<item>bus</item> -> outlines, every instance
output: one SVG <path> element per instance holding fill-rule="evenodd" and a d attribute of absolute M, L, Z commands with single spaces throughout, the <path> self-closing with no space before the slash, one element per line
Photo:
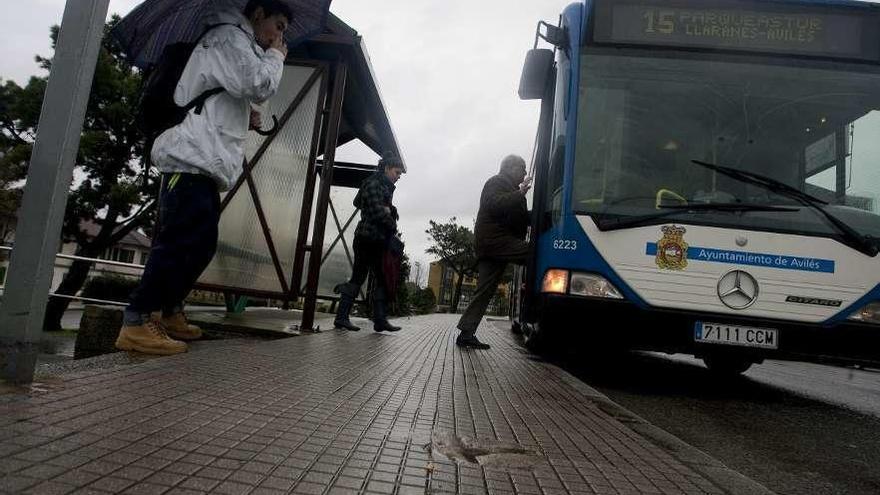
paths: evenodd
<path fill-rule="evenodd" d="M 841 0 L 587 0 L 567 6 L 557 24 L 539 23 L 533 50 L 528 52 L 519 87 L 520 99 L 542 101 L 532 169 L 534 181 L 529 263 L 517 272 L 517 286 L 510 309 L 513 330 L 521 332 L 527 346 L 537 349 L 564 342 L 600 349 L 606 346 L 694 355 L 715 372 L 736 375 L 767 358 L 876 365 L 880 358 L 880 5 Z"/>

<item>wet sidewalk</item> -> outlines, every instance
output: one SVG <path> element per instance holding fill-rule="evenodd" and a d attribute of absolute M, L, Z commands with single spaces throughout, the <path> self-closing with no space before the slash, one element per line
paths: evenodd
<path fill-rule="evenodd" d="M 479 335 L 494 347 L 489 351 L 462 351 L 454 346 L 456 316 L 437 315 L 399 320 L 405 330 L 396 334 L 330 331 L 274 341 L 221 341 L 198 346 L 188 354 L 50 378 L 39 392 L 0 395 L 0 493 L 177 493 L 428 494 L 684 493 L 762 493 L 762 488 L 609 402 L 607 398 L 556 367 L 541 362 L 522 349 L 502 326 L 485 321 Z"/>

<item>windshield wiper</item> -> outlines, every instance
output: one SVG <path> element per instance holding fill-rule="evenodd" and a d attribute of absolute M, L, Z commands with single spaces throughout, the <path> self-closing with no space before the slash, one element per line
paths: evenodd
<path fill-rule="evenodd" d="M 747 203 L 692 203 L 694 204 L 671 205 L 661 205 L 657 208 L 667 210 L 645 215 L 620 217 L 612 220 L 600 220 L 597 224 L 598 228 L 603 231 L 615 230 L 651 224 L 655 221 L 672 215 L 679 214 L 683 211 L 692 212 L 709 212 L 713 211 L 734 212 L 758 212 L 762 211 L 773 212 L 789 212 L 798 211 L 798 209 L 768 205 Z"/>
<path fill-rule="evenodd" d="M 823 218 L 841 234 L 844 243 L 862 253 L 872 257 L 876 256 L 880 250 L 870 237 L 861 234 L 847 224 L 828 212 L 824 207 L 828 202 L 822 200 L 778 180 L 758 174 L 697 160 L 690 160 L 694 164 L 704 167 L 745 183 L 754 184 L 781 195 L 791 198 L 821 214 Z"/>

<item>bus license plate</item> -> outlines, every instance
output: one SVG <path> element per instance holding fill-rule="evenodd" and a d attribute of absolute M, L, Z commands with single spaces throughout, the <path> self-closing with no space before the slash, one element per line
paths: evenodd
<path fill-rule="evenodd" d="M 695 325 L 694 341 L 701 343 L 731 345 L 772 349 L 778 349 L 778 333 L 776 329 L 748 327 L 697 321 Z"/>

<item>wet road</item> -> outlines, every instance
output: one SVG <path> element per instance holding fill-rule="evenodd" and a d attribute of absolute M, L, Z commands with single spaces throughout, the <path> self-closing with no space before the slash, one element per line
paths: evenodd
<path fill-rule="evenodd" d="M 633 412 L 780 494 L 880 494 L 880 372 L 789 362 L 769 362 L 752 368 L 742 378 L 730 381 L 719 380 L 693 358 L 644 353 L 620 355 L 599 360 L 570 356 L 552 358 L 555 362 Z"/>
<path fill-rule="evenodd" d="M 744 374 L 753 381 L 772 386 L 781 387 L 788 391 L 863 413 L 880 419 L 880 369 L 861 369 L 820 365 L 816 364 L 779 361 L 768 361 L 760 365 L 754 366 Z M 689 356 L 666 356 L 655 354 L 654 356 L 702 367 L 702 361 Z"/>

